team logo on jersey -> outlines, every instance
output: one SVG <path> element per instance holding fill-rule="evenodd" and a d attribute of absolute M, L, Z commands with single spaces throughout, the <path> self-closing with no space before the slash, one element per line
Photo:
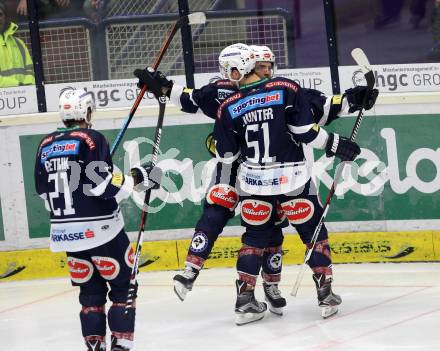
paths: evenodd
<path fill-rule="evenodd" d="M 71 279 L 74 283 L 81 284 L 87 282 L 92 277 L 93 271 L 93 267 L 92 263 L 86 260 L 68 256 L 67 259 L 67 263 Z"/>
<path fill-rule="evenodd" d="M 238 194 L 235 188 L 229 185 L 220 184 L 212 186 L 208 192 L 207 198 L 208 204 L 215 204 L 227 208 L 232 211 L 235 207 L 238 201 Z"/>
<path fill-rule="evenodd" d="M 127 265 L 128 266 L 131 268 L 133 267 L 134 263 L 134 251 L 130 244 L 125 252 L 124 258 Z"/>
<path fill-rule="evenodd" d="M 232 90 L 222 89 L 218 89 L 217 94 L 218 92 L 218 99 L 221 100 L 219 101 L 224 100 L 232 94 L 235 92 Z"/>
<path fill-rule="evenodd" d="M 276 272 L 280 270 L 282 263 L 282 254 L 280 253 L 275 253 L 268 256 L 267 261 L 268 266 L 272 271 Z"/>
<path fill-rule="evenodd" d="M 313 203 L 309 200 L 305 199 L 294 199 L 281 204 L 283 210 L 288 219 L 291 224 L 302 224 L 306 222 L 311 219 L 314 213 L 314 207 Z"/>
<path fill-rule="evenodd" d="M 45 162 L 47 158 L 52 157 L 64 156 L 69 155 L 75 155 L 79 153 L 79 140 L 64 140 L 62 141 L 58 141 L 53 143 L 48 146 L 44 147 L 41 152 L 41 156 L 40 160 L 42 164 Z"/>
<path fill-rule="evenodd" d="M 257 226 L 257 225 L 261 225 L 265 223 L 270 219 L 272 210 L 272 204 L 264 201 L 247 199 L 242 201 L 241 210 L 241 214 L 242 218 L 246 223 Z"/>
<path fill-rule="evenodd" d="M 116 278 L 120 271 L 120 266 L 117 260 L 115 259 L 110 257 L 92 256 L 92 259 L 93 263 L 99 272 L 102 277 L 107 280 L 111 280 L 115 278 Z"/>
<path fill-rule="evenodd" d="M 255 109 L 269 106 L 282 104 L 284 99 L 283 96 L 284 92 L 281 90 L 277 90 L 249 96 L 248 96 L 227 107 L 230 114 L 233 119 L 238 117 L 242 115 L 248 111 Z"/>
<path fill-rule="evenodd" d="M 205 233 L 201 232 L 196 232 L 193 237 L 191 244 L 190 250 L 193 252 L 200 252 L 204 251 L 207 247 L 209 242 L 207 237 Z"/>

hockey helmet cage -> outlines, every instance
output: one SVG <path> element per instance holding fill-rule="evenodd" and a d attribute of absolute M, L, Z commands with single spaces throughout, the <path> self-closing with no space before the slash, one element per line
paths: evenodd
<path fill-rule="evenodd" d="M 94 98 L 91 93 L 87 93 L 84 89 L 67 88 L 62 91 L 60 95 L 59 102 L 59 113 L 62 121 L 83 121 L 90 122 L 87 120 L 87 116 L 89 109 L 91 112 L 95 111 L 95 103 Z"/>
<path fill-rule="evenodd" d="M 251 73 L 255 66 L 255 56 L 252 50 L 246 44 L 238 43 L 224 48 L 221 52 L 219 56 L 219 65 L 222 76 L 226 79 L 236 82 L 240 81 L 245 75 Z M 232 69 L 236 69 L 240 74 L 240 78 L 235 80 L 231 78 Z"/>

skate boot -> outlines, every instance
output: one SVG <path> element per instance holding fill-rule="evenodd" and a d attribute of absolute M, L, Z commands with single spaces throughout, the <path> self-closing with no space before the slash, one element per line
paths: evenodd
<path fill-rule="evenodd" d="M 342 300 L 340 296 L 332 292 L 331 286 L 332 278 L 330 277 L 326 279 L 324 274 L 314 274 L 313 277 L 317 290 L 318 300 L 318 304 L 321 308 L 321 316 L 325 319 L 337 313 L 339 308 L 337 306 L 341 304 Z"/>
<path fill-rule="evenodd" d="M 246 290 L 247 284 L 246 282 L 240 280 L 236 280 L 237 298 L 235 307 L 236 319 L 235 321 L 238 326 L 250 323 L 259 320 L 263 318 L 267 309 L 266 303 L 257 301 L 255 298 L 253 290 Z"/>
<path fill-rule="evenodd" d="M 286 299 L 281 296 L 281 292 L 278 288 L 278 284 L 268 284 L 265 282 L 263 282 L 263 287 L 265 295 L 265 299 L 268 304 L 270 312 L 271 312 L 277 315 L 282 316 L 283 314 L 283 309 L 286 305 Z"/>
<path fill-rule="evenodd" d="M 106 344 L 104 340 L 103 342 L 104 337 L 102 337 L 96 338 L 92 336 L 91 338 L 87 337 L 85 341 L 87 347 L 87 351 L 106 351 Z"/>
<path fill-rule="evenodd" d="M 178 274 L 173 277 L 174 283 L 174 291 L 180 300 L 184 301 L 187 293 L 192 290 L 193 285 L 200 271 L 190 266 L 186 266 L 182 274 Z"/>
<path fill-rule="evenodd" d="M 113 334 L 111 337 L 111 351 L 130 351 L 130 349 L 131 348 L 120 345 L 118 341 L 123 340 L 125 339 L 122 339 L 118 340 Z"/>

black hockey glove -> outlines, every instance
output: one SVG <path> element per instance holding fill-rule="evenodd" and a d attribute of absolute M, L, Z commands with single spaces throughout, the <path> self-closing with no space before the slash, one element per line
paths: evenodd
<path fill-rule="evenodd" d="M 147 90 L 155 95 L 156 99 L 163 95 L 170 97 L 171 90 L 173 85 L 173 81 L 168 80 L 166 76 L 162 72 L 158 71 L 154 71 L 154 69 L 150 67 L 145 68 L 147 69 L 137 69 L 133 72 L 135 76 L 139 79 L 137 86 L 142 89 L 145 84 L 147 86 Z"/>
<path fill-rule="evenodd" d="M 162 170 L 158 167 L 152 167 L 150 163 L 141 166 L 133 167 L 130 171 L 130 173 L 133 178 L 135 187 L 133 188 L 137 191 L 144 191 L 150 188 L 155 189 L 159 189 L 162 176 Z"/>
<path fill-rule="evenodd" d="M 327 142 L 325 149 L 326 149 L 326 156 L 329 157 L 335 156 L 339 158 L 343 161 L 352 161 L 359 155 L 361 151 L 359 145 L 347 138 L 339 136 L 339 135 L 334 133 L 330 133 Z"/>
<path fill-rule="evenodd" d="M 360 111 L 363 107 L 367 110 L 371 109 L 374 105 L 376 101 L 378 94 L 378 89 L 374 89 L 370 90 L 365 86 L 358 86 L 353 88 L 346 90 L 343 96 L 347 99 L 349 106 L 349 113 L 352 113 L 356 111 Z M 367 93 L 366 103 L 364 107 L 363 104 L 364 98 Z"/>

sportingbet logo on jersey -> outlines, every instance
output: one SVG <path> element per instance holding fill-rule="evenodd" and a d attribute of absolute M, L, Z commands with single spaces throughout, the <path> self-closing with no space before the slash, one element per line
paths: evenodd
<path fill-rule="evenodd" d="M 283 103 L 283 90 L 277 90 L 266 93 L 263 93 L 245 97 L 245 98 L 238 100 L 238 102 L 228 107 L 228 110 L 232 118 L 236 118 L 242 115 L 246 112 L 255 109 L 274 105 L 278 105 Z"/>
<path fill-rule="evenodd" d="M 41 158 L 40 160 L 43 164 L 45 160 L 50 157 L 64 156 L 67 155 L 74 155 L 79 153 L 79 147 L 80 141 L 76 140 L 65 140 L 63 141 L 55 142 L 43 148 L 41 154 Z"/>

